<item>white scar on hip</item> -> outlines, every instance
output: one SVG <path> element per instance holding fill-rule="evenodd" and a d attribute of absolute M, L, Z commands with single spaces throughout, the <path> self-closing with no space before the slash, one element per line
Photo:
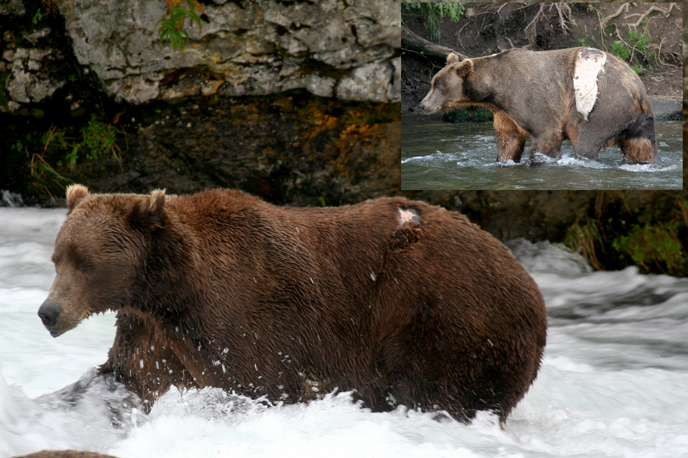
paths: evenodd
<path fill-rule="evenodd" d="M 577 111 L 582 115 L 586 121 L 596 102 L 598 94 L 597 78 L 600 71 L 605 74 L 604 64 L 607 58 L 606 53 L 593 49 L 586 48 L 580 51 L 576 56 L 575 69 L 573 80 L 576 104 Z"/>
<path fill-rule="evenodd" d="M 417 212 L 413 209 L 409 209 L 399 208 L 398 212 L 399 225 L 402 226 L 408 222 L 414 222 L 420 225 L 420 218 Z"/>

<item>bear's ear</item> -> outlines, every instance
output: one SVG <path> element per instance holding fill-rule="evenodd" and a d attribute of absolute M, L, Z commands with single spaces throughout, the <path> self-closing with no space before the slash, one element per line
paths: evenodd
<path fill-rule="evenodd" d="M 86 197 L 89 195 L 88 189 L 84 186 L 79 184 L 72 184 L 67 187 L 66 192 L 66 199 L 69 211 L 69 213 Z"/>
<path fill-rule="evenodd" d="M 453 53 L 451 53 L 447 56 L 446 65 L 451 65 L 449 64 L 460 62 L 460 61 L 459 57 L 455 54 Z"/>
<path fill-rule="evenodd" d="M 154 190 L 151 195 L 140 200 L 134 207 L 132 217 L 132 221 L 143 227 L 162 227 L 162 218 L 165 200 L 165 189 L 161 190 Z"/>
<path fill-rule="evenodd" d="M 466 79 L 473 71 L 473 65 L 472 61 L 469 59 L 462 62 L 461 62 L 457 69 L 458 76 L 462 78 L 462 79 Z"/>

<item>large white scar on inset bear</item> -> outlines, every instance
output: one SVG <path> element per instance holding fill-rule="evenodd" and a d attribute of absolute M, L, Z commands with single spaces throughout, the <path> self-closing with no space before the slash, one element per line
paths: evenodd
<path fill-rule="evenodd" d="M 597 77 L 600 71 L 605 72 L 604 67 L 607 57 L 606 53 L 595 49 L 586 48 L 578 52 L 575 64 L 575 71 L 573 81 L 574 86 L 577 111 L 582 114 L 585 120 L 588 121 L 588 115 L 591 111 L 597 99 L 598 92 Z"/>

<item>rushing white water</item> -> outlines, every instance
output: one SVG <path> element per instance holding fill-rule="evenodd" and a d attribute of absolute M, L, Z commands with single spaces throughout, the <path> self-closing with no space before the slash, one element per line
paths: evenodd
<path fill-rule="evenodd" d="M 679 457 L 688 455 L 688 279 L 641 275 L 634 267 L 618 272 L 592 272 L 580 259 L 544 242 L 536 245 L 517 240 L 509 245 L 530 271 L 544 292 L 551 317 L 546 357 L 538 379 L 510 417 L 505 430 L 501 430 L 495 417 L 484 412 L 470 425 L 434 420 L 432 415 L 399 409 L 390 413 L 373 413 L 351 402 L 349 393 L 337 393 L 308 404 L 268 406 L 263 402 L 234 396 L 213 388 L 181 394 L 174 389 L 161 398 L 147 417 L 135 409 L 135 401 L 121 388 L 93 378 L 94 367 L 105 361 L 114 336 L 114 315 L 96 316 L 54 340 L 35 315 L 55 277 L 50 258 L 55 237 L 66 211 L 0 207 L 0 458 L 47 449 L 77 449 L 98 451 L 123 458 L 186 457 L 511 457 Z M 82 390 L 76 398 L 59 390 L 81 379 Z"/>

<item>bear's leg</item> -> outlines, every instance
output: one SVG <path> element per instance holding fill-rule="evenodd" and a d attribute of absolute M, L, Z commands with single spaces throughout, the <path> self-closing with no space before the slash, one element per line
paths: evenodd
<path fill-rule="evenodd" d="M 139 395 L 147 414 L 157 398 L 167 392 L 172 385 L 179 387 L 191 387 L 195 386 L 193 379 L 173 351 L 175 344 L 165 337 L 164 330 L 151 318 L 128 315 L 120 313 L 117 319 L 117 330 L 115 340 L 109 354 L 108 361 L 99 367 L 99 372 L 104 375 L 112 375 L 118 382 L 123 383 L 128 390 Z"/>
<path fill-rule="evenodd" d="M 655 138 L 655 132 L 654 119 L 651 110 L 641 122 L 635 124 L 620 136 L 619 143 L 625 159 L 631 162 L 644 164 L 661 162 L 658 153 Z"/>
<path fill-rule="evenodd" d="M 576 141 L 572 139 L 571 142 L 574 149 L 575 155 L 592 160 L 597 160 L 599 152 L 599 150 L 605 145 L 598 142 L 584 142 Z"/>
<path fill-rule="evenodd" d="M 549 133 L 542 135 L 533 138 L 533 147 L 531 153 L 531 162 L 533 161 L 533 157 L 536 152 L 550 157 L 556 159 L 560 159 L 560 148 L 564 138 L 561 132 L 556 133 Z"/>
<path fill-rule="evenodd" d="M 633 138 L 620 139 L 619 143 L 625 159 L 632 163 L 646 164 L 661 163 L 657 150 L 656 143 L 645 137 L 637 137 Z"/>
<path fill-rule="evenodd" d="M 512 160 L 517 163 L 520 162 L 526 141 L 529 136 L 528 132 L 524 130 L 511 118 L 503 111 L 498 110 L 493 111 L 494 121 L 494 127 L 496 131 L 498 155 L 497 160 L 500 162 L 506 162 Z"/>

